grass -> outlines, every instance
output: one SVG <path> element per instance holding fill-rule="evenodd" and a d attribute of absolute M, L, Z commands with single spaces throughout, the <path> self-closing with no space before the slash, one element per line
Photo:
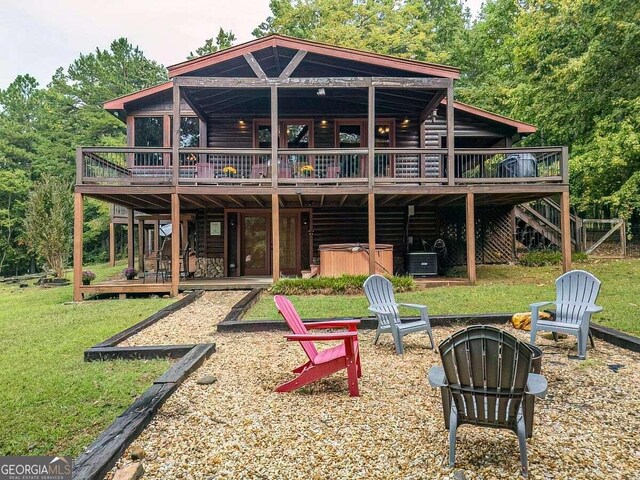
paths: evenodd
<path fill-rule="evenodd" d="M 561 271 L 555 266 L 532 267 L 497 265 L 495 266 L 478 266 L 478 285 L 474 287 L 466 286 L 442 287 L 396 294 L 399 302 L 428 304 L 430 314 L 495 313 L 510 313 L 528 310 L 531 302 L 555 299 L 554 281 Z M 594 322 L 640 336 L 640 259 L 594 260 L 576 266 L 594 273 L 603 283 L 598 303 L 604 307 L 604 312 L 594 316 Z M 349 317 L 367 315 L 368 303 L 363 295 L 344 296 L 338 295 L 291 295 L 291 299 L 303 318 Z M 245 318 L 250 320 L 279 318 L 270 295 L 265 295 L 248 313 Z"/>
<path fill-rule="evenodd" d="M 171 302 L 167 299 L 103 300 L 87 301 L 80 304 L 66 304 L 72 300 L 72 286 L 43 289 L 29 281 L 29 288 L 20 288 L 16 285 L 0 285 L 0 411 L 0 455 L 77 455 L 169 366 L 168 361 L 121 361 L 84 363 L 83 350 L 137 322 Z M 106 279 L 122 270 L 122 266 L 95 265 L 89 268 L 97 274 L 97 281 Z"/>

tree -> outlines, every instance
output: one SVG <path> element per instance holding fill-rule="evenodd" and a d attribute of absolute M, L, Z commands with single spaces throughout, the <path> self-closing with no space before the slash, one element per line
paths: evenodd
<path fill-rule="evenodd" d="M 270 0 L 272 15 L 252 32 L 257 38 L 274 33 L 281 34 L 407 58 L 436 62 L 446 62 L 450 57 L 450 47 L 464 30 L 465 14 L 459 0 L 367 0 L 363 1 L 343 0 Z"/>
<path fill-rule="evenodd" d="M 26 206 L 25 229 L 24 240 L 32 252 L 44 260 L 48 268 L 52 270 L 57 278 L 63 277 L 66 264 L 69 257 L 72 236 L 71 233 L 73 210 L 72 184 L 63 180 L 46 175 L 32 187 Z"/>
<path fill-rule="evenodd" d="M 231 47 L 237 39 L 235 35 L 232 31 L 226 31 L 222 28 L 220 28 L 216 38 L 210 38 L 205 41 L 204 45 L 196 49 L 195 53 L 191 51 L 187 59 L 191 59 L 210 54 Z"/>

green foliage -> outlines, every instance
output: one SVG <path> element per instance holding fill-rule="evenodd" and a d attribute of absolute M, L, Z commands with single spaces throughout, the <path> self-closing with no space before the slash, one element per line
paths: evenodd
<path fill-rule="evenodd" d="M 434 62 L 444 62 L 450 59 L 449 49 L 462 39 L 467 15 L 458 0 L 405 0 L 370 0 L 359 2 L 348 0 L 270 0 L 272 15 L 252 32 L 255 37 L 276 33 L 385 54 Z"/>
<path fill-rule="evenodd" d="M 71 233 L 73 209 L 72 184 L 55 177 L 45 176 L 34 185 L 30 193 L 26 206 L 26 215 L 24 224 L 25 232 L 25 240 L 31 251 L 44 260 L 48 268 L 52 270 L 57 278 L 62 278 L 69 255 L 71 244 Z"/>
<path fill-rule="evenodd" d="M 220 50 L 226 49 L 230 47 L 235 43 L 237 39 L 235 35 L 232 31 L 226 31 L 222 28 L 220 28 L 216 38 L 210 38 L 205 41 L 204 45 L 196 49 L 195 52 L 189 52 L 188 60 L 214 53 Z"/>
<path fill-rule="evenodd" d="M 359 294 L 363 293 L 363 283 L 367 279 L 367 275 L 345 275 L 338 277 L 318 277 L 306 279 L 298 278 L 280 280 L 271 287 L 270 291 L 274 294 L 292 295 L 307 294 L 350 295 Z M 394 286 L 395 291 L 400 292 L 409 291 L 415 289 L 415 283 L 412 277 L 406 276 L 394 276 L 389 278 Z"/>
<path fill-rule="evenodd" d="M 518 263 L 523 266 L 532 267 L 536 267 L 560 265 L 562 261 L 562 256 L 560 251 L 556 250 L 533 250 L 525 253 L 518 259 Z M 587 254 L 580 252 L 574 252 L 572 255 L 572 262 L 578 263 L 582 263 L 588 260 Z"/>
<path fill-rule="evenodd" d="M 42 288 L 30 282 L 28 288 L 20 288 L 16 285 L 0 284 L 0 351 L 0 383 L 8 387 L 0 389 L 0 455 L 78 455 L 159 376 L 171 365 L 167 360 L 140 361 L 88 362 L 83 361 L 83 352 L 88 346 L 93 345 L 138 322 L 172 302 L 161 298 L 112 301 L 87 301 L 80 304 L 71 304 L 72 287 Z M 121 271 L 122 265 L 111 269 L 105 265 L 92 265 L 91 269 L 101 282 Z"/>

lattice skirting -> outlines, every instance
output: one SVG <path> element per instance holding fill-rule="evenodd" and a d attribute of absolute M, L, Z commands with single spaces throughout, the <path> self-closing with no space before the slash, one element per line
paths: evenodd
<path fill-rule="evenodd" d="M 475 212 L 476 244 L 476 263 L 481 264 L 495 264 L 511 262 L 515 260 L 513 231 L 513 209 L 509 206 L 494 206 L 485 208 L 476 208 Z M 447 207 L 439 210 L 438 223 L 439 237 L 444 239 L 447 247 L 447 256 L 444 267 L 466 265 L 466 245 L 465 210 L 461 207 Z"/>

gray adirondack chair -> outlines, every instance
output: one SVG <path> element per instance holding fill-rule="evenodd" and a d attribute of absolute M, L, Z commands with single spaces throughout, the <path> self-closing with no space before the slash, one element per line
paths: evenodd
<path fill-rule="evenodd" d="M 394 296 L 392 283 L 383 276 L 375 274 L 370 276 L 364 283 L 364 290 L 370 304 L 369 311 L 375 314 L 378 320 L 378 324 L 374 344 L 377 344 L 379 337 L 382 333 L 391 333 L 393 337 L 396 353 L 400 355 L 404 353 L 403 337 L 410 333 L 424 331 L 429 335 L 432 350 L 434 347 L 434 343 L 432 331 L 428 315 L 428 307 L 424 305 L 401 303 L 397 303 Z M 408 322 L 401 322 L 398 306 L 415 309 L 420 312 L 420 320 Z"/>
<path fill-rule="evenodd" d="M 451 468 L 455 463 L 456 430 L 460 425 L 465 424 L 508 429 L 516 433 L 519 443 L 522 475 L 526 477 L 528 472 L 526 437 L 531 436 L 533 417 L 533 397 L 545 397 L 547 389 L 546 379 L 541 375 L 531 373 L 533 352 L 527 345 L 501 329 L 483 325 L 476 325 L 461 330 L 444 340 L 439 346 L 442 366 L 432 366 L 428 375 L 430 386 L 440 388 L 442 398 L 445 426 L 449 431 L 449 459 Z"/>
<path fill-rule="evenodd" d="M 601 283 L 597 278 L 588 272 L 580 270 L 573 270 L 562 275 L 556 281 L 556 300 L 552 302 L 540 302 L 531 304 L 531 343 L 535 345 L 536 333 L 541 330 L 573 335 L 577 337 L 578 345 L 578 356 L 581 360 L 586 358 L 586 352 L 591 314 L 601 312 L 603 308 L 595 304 L 599 291 Z M 555 305 L 555 321 L 539 319 L 539 308 L 549 304 Z"/>

